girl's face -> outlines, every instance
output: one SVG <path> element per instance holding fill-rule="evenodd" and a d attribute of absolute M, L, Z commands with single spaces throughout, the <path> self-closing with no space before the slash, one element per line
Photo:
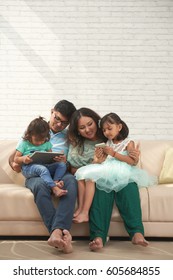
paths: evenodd
<path fill-rule="evenodd" d="M 92 141 L 98 140 L 97 139 L 97 134 L 96 136 L 97 130 L 97 125 L 93 119 L 89 117 L 85 116 L 82 116 L 78 121 L 78 131 L 81 136 Z"/>
<path fill-rule="evenodd" d="M 117 123 L 112 124 L 108 122 L 105 122 L 103 125 L 103 133 L 105 137 L 109 140 L 114 140 L 116 141 L 118 135 L 122 128 L 122 124 L 115 124 Z"/>
<path fill-rule="evenodd" d="M 35 146 L 39 146 L 45 143 L 46 141 L 46 139 L 45 138 L 39 139 L 41 138 L 37 138 L 39 137 L 37 136 L 32 135 L 31 138 L 31 143 Z"/>

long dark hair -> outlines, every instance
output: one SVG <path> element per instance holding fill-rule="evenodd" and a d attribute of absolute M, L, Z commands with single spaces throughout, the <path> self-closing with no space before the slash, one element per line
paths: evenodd
<path fill-rule="evenodd" d="M 81 117 L 89 117 L 95 122 L 97 127 L 97 131 L 96 136 L 103 141 L 107 140 L 106 139 L 103 134 L 101 130 L 98 125 L 101 118 L 100 117 L 96 112 L 88 108 L 87 108 L 84 107 L 79 109 L 74 112 L 70 121 L 68 132 L 68 138 L 70 142 L 73 146 L 83 147 L 85 139 L 84 137 L 79 134 L 78 129 L 78 122 Z"/>
<path fill-rule="evenodd" d="M 117 114 L 113 113 L 110 113 L 106 115 L 101 119 L 100 123 L 100 127 L 103 131 L 103 124 L 106 122 L 112 124 L 119 124 L 117 125 L 121 124 L 122 126 L 122 128 L 117 136 L 117 140 L 120 141 L 118 140 L 123 140 L 127 137 L 129 133 L 129 129 L 126 123 L 122 120 L 121 119 Z"/>
<path fill-rule="evenodd" d="M 24 141 L 25 140 L 31 141 L 31 137 L 33 136 L 37 136 L 40 139 L 46 139 L 46 141 L 49 141 L 50 137 L 50 131 L 49 124 L 45 121 L 43 117 L 40 116 L 31 121 L 27 128 L 23 137 Z"/>

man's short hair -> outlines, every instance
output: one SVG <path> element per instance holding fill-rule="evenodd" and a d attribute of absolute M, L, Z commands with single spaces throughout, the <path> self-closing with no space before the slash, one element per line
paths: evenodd
<path fill-rule="evenodd" d="M 73 103 L 70 102 L 66 100 L 62 100 L 60 101 L 54 106 L 54 110 L 61 113 L 61 114 L 69 120 L 70 120 L 70 119 L 72 115 L 76 110 L 76 108 Z"/>

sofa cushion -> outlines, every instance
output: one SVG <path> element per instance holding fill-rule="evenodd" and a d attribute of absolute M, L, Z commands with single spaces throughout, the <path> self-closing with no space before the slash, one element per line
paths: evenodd
<path fill-rule="evenodd" d="M 1 184 L 3 184 L 14 183 L 12 181 L 5 171 L 0 167 L 0 176 Z"/>
<path fill-rule="evenodd" d="M 149 200 L 149 221 L 154 222 L 173 222 L 173 202 L 172 204 L 173 197 L 173 184 L 171 184 L 172 187 L 165 187 L 167 186 L 161 187 L 163 186 L 151 187 L 147 188 L 148 192 Z"/>
<path fill-rule="evenodd" d="M 38 210 L 36 204 L 35 204 L 33 195 L 30 190 L 25 187 L 15 184 L 1 184 L 0 187 L 0 196 L 1 200 L 0 207 L 0 221 L 16 221 L 22 221 L 20 220 L 29 221 L 42 221 Z"/>
<path fill-rule="evenodd" d="M 159 140 L 152 140 L 154 141 L 148 140 L 143 140 L 141 141 L 140 142 L 140 152 L 141 150 L 140 159 L 140 167 L 144 169 L 153 175 L 159 176 L 162 168 L 163 163 L 167 149 L 173 147 L 173 141 L 169 141 L 163 140 L 165 141 Z"/>
<path fill-rule="evenodd" d="M 159 178 L 159 182 L 160 184 L 169 183 L 173 183 L 173 148 L 169 148 L 166 152 L 165 157 L 163 164 L 163 165 Z"/>

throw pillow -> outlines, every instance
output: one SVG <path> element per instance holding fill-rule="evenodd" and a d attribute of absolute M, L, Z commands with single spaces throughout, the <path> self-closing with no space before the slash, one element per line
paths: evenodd
<path fill-rule="evenodd" d="M 163 165 L 159 178 L 159 182 L 160 184 L 173 183 L 173 148 L 169 148 L 166 152 L 165 157 L 163 164 Z"/>

